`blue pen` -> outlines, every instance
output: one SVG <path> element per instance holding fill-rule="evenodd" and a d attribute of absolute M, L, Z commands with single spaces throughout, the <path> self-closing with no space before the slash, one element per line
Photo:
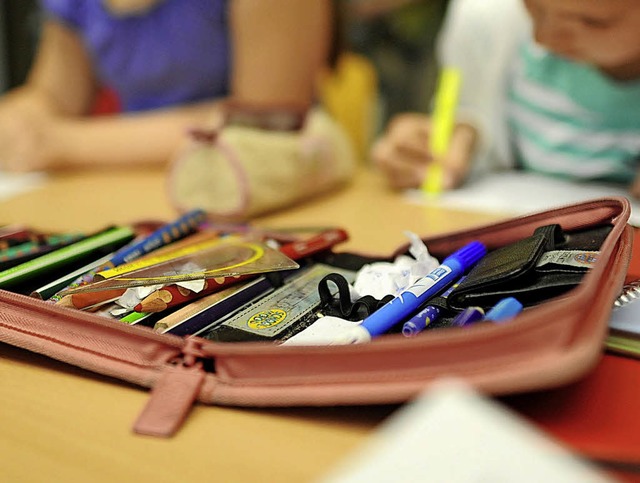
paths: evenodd
<path fill-rule="evenodd" d="M 493 306 L 486 314 L 484 320 L 496 322 L 498 323 L 507 321 L 513 318 L 523 310 L 523 305 L 518 300 L 513 297 L 508 297 L 502 299 Z"/>
<path fill-rule="evenodd" d="M 404 323 L 402 330 L 402 334 L 407 337 L 415 336 L 433 322 L 439 318 L 441 311 L 439 307 L 432 305 L 428 305 L 408 321 Z"/>
<path fill-rule="evenodd" d="M 415 312 L 427 301 L 444 290 L 482 258 L 486 253 L 486 247 L 477 240 L 464 246 L 445 259 L 439 266 L 368 317 L 358 326 L 338 336 L 335 342 L 337 344 L 347 344 L 367 342 L 373 338 L 385 333 L 398 323 L 409 318 Z"/>

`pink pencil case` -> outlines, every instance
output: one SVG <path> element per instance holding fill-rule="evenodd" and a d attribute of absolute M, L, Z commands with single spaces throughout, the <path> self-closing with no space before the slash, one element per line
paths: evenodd
<path fill-rule="evenodd" d="M 465 329 L 432 330 L 410 340 L 398 334 L 380 336 L 368 344 L 341 346 L 291 347 L 262 342 L 220 343 L 193 336 L 160 335 L 144 327 L 128 326 L 89 313 L 65 309 L 25 296 L 0 290 L 0 341 L 150 389 L 150 399 L 134 425 L 135 432 L 163 436 L 172 435 L 180 426 L 195 401 L 205 404 L 260 407 L 356 405 L 400 403 L 411 399 L 437 378 L 448 376 L 461 377 L 485 393 L 500 395 L 552 388 L 571 383 L 586 375 L 601 357 L 613 303 L 622 288 L 631 256 L 632 228 L 627 224 L 631 206 L 625 198 L 612 197 L 594 200 L 458 232 L 424 239 L 431 253 L 443 257 L 475 239 L 484 243 L 492 251 L 529 237 L 540 226 L 556 224 L 569 231 L 605 225 L 611 228 L 598 249 L 598 258 L 577 287 L 526 310 L 507 324 L 481 324 Z M 408 247 L 399 247 L 398 254 Z"/>

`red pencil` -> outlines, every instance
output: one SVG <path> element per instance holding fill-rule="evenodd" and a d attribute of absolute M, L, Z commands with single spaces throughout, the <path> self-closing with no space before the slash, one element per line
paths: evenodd
<path fill-rule="evenodd" d="M 87 309 L 95 305 L 101 305 L 117 299 L 124 294 L 125 289 L 117 289 L 113 290 L 108 290 L 89 292 L 82 292 L 64 296 L 56 302 L 57 305 L 77 309 Z"/>

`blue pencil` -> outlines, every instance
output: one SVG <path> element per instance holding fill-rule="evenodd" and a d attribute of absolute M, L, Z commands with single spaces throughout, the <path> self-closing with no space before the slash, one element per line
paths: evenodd
<path fill-rule="evenodd" d="M 180 239 L 195 231 L 202 222 L 206 219 L 206 215 L 204 211 L 197 209 L 189 212 L 174 221 L 163 226 L 138 242 L 133 243 L 116 252 L 102 270 L 106 268 L 112 268 L 123 264 L 147 254 L 156 249 Z"/>

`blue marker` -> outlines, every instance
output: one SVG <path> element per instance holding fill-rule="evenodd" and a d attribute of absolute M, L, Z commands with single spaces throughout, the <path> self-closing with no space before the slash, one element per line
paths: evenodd
<path fill-rule="evenodd" d="M 518 300 L 513 297 L 508 297 L 502 299 L 493 306 L 486 314 L 484 320 L 491 321 L 499 323 L 508 321 L 520 313 L 523 309 L 523 305 Z"/>
<path fill-rule="evenodd" d="M 454 318 L 452 322 L 452 326 L 461 327 L 465 327 L 485 318 L 485 314 L 484 310 L 480 307 L 474 307 L 467 307 L 462 311 Z"/>
<path fill-rule="evenodd" d="M 404 323 L 402 330 L 402 334 L 407 337 L 415 336 L 433 322 L 439 318 L 441 310 L 438 306 L 428 305 L 426 307 L 408 321 Z"/>
<path fill-rule="evenodd" d="M 449 256 L 436 268 L 368 317 L 358 326 L 338 336 L 335 342 L 337 344 L 347 344 L 368 342 L 373 338 L 385 333 L 398 323 L 409 318 L 415 312 L 426 302 L 443 291 L 482 258 L 486 253 L 486 247 L 477 240 L 464 246 Z"/>

